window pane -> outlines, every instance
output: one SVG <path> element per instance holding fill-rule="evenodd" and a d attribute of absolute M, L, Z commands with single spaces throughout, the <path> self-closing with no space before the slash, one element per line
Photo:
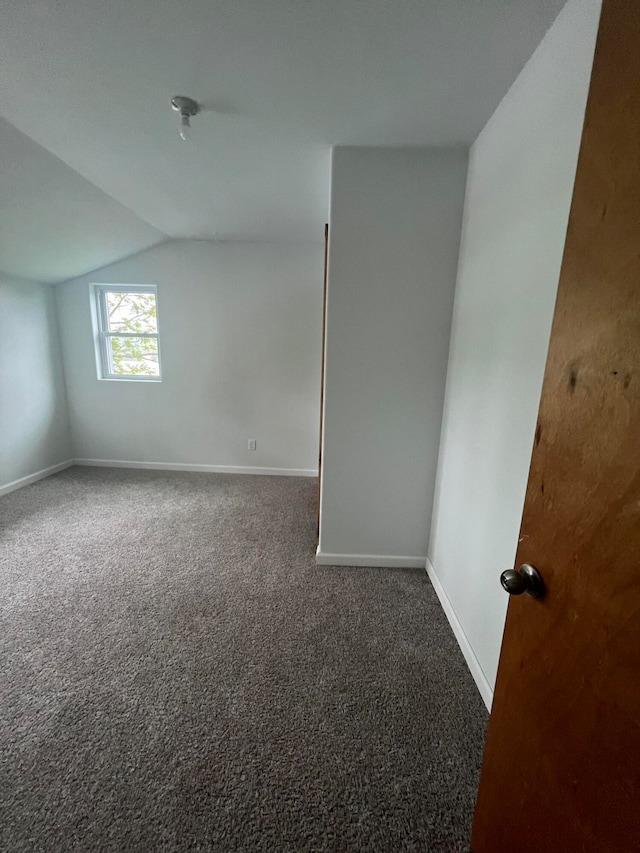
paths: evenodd
<path fill-rule="evenodd" d="M 116 375 L 145 376 L 159 376 L 158 342 L 156 338 L 140 336 L 136 337 L 125 337 L 113 336 L 107 338 L 107 343 L 112 373 Z"/>
<path fill-rule="evenodd" d="M 156 298 L 155 293 L 143 292 L 126 292 L 109 291 L 105 293 L 106 301 L 108 332 L 157 333 L 156 304 Z"/>

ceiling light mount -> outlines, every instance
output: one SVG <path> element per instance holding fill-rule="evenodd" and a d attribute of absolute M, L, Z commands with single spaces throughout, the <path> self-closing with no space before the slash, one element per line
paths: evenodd
<path fill-rule="evenodd" d="M 181 139 L 186 141 L 189 138 L 191 130 L 190 119 L 199 113 L 200 107 L 198 103 L 193 99 L 186 96 L 174 96 L 171 100 L 171 105 L 174 110 L 180 113 L 181 117 L 180 125 L 178 130 L 178 134 Z"/>

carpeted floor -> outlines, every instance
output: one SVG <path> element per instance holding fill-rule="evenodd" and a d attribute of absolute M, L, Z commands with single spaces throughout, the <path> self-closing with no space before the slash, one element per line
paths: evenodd
<path fill-rule="evenodd" d="M 346 851 L 466 851 L 486 719 L 485 710 L 424 571 L 315 567 L 316 482 L 309 479 L 73 468 L 0 499 L 1 636 L 0 729 L 0 850 L 13 851 L 155 851 Z"/>

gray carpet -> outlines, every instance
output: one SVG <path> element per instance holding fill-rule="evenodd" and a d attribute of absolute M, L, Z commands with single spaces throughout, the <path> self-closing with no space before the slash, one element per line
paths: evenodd
<path fill-rule="evenodd" d="M 466 851 L 487 715 L 424 571 L 316 567 L 313 560 L 317 483 L 307 479 L 73 468 L 0 499 L 1 638 L 0 731 L 0 850 L 5 851 L 300 851 Z"/>

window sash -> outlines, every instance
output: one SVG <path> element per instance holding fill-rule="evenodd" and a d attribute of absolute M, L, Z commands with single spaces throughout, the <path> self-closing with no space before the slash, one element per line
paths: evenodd
<path fill-rule="evenodd" d="M 94 285 L 96 300 L 98 327 L 99 351 L 101 365 L 101 378 L 129 381 L 161 381 L 161 364 L 158 313 L 157 308 L 157 287 L 150 285 Z M 107 293 L 153 293 L 156 299 L 156 327 L 158 331 L 145 333 L 117 332 L 109 332 L 107 302 Z M 111 352 L 111 348 L 108 343 L 108 338 L 121 338 L 129 337 L 144 338 L 153 338 L 157 341 L 158 364 L 158 375 L 137 374 L 131 375 L 114 373 Z"/>
<path fill-rule="evenodd" d="M 156 332 L 138 332 L 134 333 L 128 332 L 110 332 L 101 330 L 101 334 L 105 337 L 132 337 L 155 338 L 157 339 L 160 335 Z"/>

